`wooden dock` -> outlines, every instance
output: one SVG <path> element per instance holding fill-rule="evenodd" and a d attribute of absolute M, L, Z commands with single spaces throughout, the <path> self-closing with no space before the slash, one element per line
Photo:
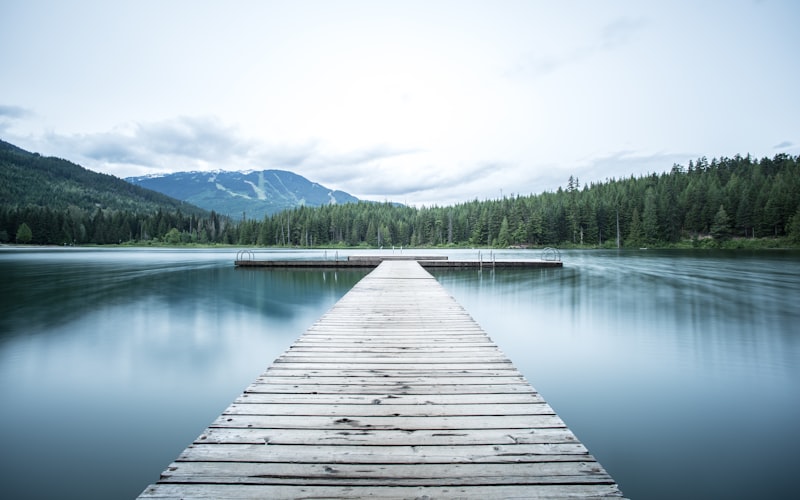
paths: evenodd
<path fill-rule="evenodd" d="M 233 264 L 238 267 L 294 268 L 374 268 L 384 261 L 409 260 L 416 261 L 425 268 L 449 268 L 454 269 L 477 268 L 546 268 L 563 267 L 563 263 L 559 260 L 522 259 L 516 260 L 482 260 L 478 259 L 468 260 L 451 260 L 446 256 L 383 255 L 351 256 L 344 260 L 310 259 L 284 260 L 266 260 L 255 258 L 253 254 L 249 254 L 245 257 L 239 255 Z"/>
<path fill-rule="evenodd" d="M 621 497 L 620 488 L 466 311 L 416 261 L 385 261 L 352 289 L 285 352 L 166 469 L 157 483 L 147 487 L 139 498 L 287 499 L 292 498 L 408 498 L 412 499 L 579 498 Z"/>

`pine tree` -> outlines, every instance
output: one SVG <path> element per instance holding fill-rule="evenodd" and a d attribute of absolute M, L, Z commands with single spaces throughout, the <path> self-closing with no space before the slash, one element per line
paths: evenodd
<path fill-rule="evenodd" d="M 731 232 L 730 223 L 730 219 L 722 204 L 720 206 L 714 217 L 710 230 L 711 236 L 718 241 L 724 241 L 730 238 Z"/>
<path fill-rule="evenodd" d="M 787 233 L 790 240 L 795 243 L 800 243 L 800 207 L 798 207 L 796 213 L 791 217 L 787 226 Z"/>
<path fill-rule="evenodd" d="M 27 224 L 23 222 L 19 227 L 16 233 L 16 242 L 25 244 L 30 243 L 33 238 L 32 230 L 30 228 Z"/>
<path fill-rule="evenodd" d="M 499 231 L 497 240 L 499 248 L 507 248 L 510 244 L 510 236 L 509 223 L 507 217 L 503 217 Z"/>
<path fill-rule="evenodd" d="M 627 245 L 635 247 L 639 246 L 643 243 L 644 237 L 644 232 L 638 208 L 634 208 L 631 220 L 629 232 L 626 242 Z"/>
<path fill-rule="evenodd" d="M 645 242 L 649 244 L 655 243 L 659 238 L 660 233 L 659 230 L 655 194 L 653 188 L 648 188 L 645 193 L 644 206 L 644 211 L 642 217 L 642 229 Z"/>

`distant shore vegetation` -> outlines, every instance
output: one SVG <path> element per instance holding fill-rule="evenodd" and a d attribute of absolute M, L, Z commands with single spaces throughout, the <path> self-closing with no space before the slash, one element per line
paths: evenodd
<path fill-rule="evenodd" d="M 782 154 L 757 160 L 749 156 L 707 160 L 705 156 L 684 166 L 675 164 L 669 172 L 586 184 L 571 176 L 563 189 L 534 195 L 514 195 L 492 200 L 475 200 L 450 206 L 412 207 L 370 202 L 295 208 L 257 220 L 239 220 L 217 214 L 185 214 L 178 210 L 159 209 L 147 213 L 99 208 L 90 210 L 73 207 L 59 210 L 40 205 L 0 206 L 0 243 L 18 243 L 42 245 L 104 245 L 108 244 L 189 246 L 226 245 L 312 248 L 378 247 L 461 247 L 536 248 L 546 246 L 566 248 L 800 248 L 800 157 Z"/>

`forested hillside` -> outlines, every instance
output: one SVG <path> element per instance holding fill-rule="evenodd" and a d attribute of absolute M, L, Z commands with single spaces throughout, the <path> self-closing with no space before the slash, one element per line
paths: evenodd
<path fill-rule="evenodd" d="M 535 195 L 508 197 L 499 200 L 473 201 L 453 206 L 414 208 L 365 203 L 296 209 L 278 214 L 261 221 L 248 221 L 239 227 L 239 243 L 249 245 L 350 245 L 391 246 L 462 245 L 499 247 L 537 245 L 569 245 L 616 246 L 618 234 L 621 246 L 669 245 L 687 239 L 697 244 L 714 244 L 733 238 L 784 238 L 800 242 L 800 165 L 797 157 L 778 155 L 773 158 L 754 159 L 749 156 L 708 160 L 701 158 L 685 167 L 676 165 L 667 173 L 581 185 L 578 179 L 570 178 L 565 189 Z"/>
<path fill-rule="evenodd" d="M 165 239 L 172 228 L 187 227 L 186 235 L 171 233 L 169 239 L 180 241 L 202 240 L 207 241 L 223 241 L 232 239 L 225 231 L 229 225 L 225 219 L 194 206 L 153 191 L 136 186 L 114 176 L 94 172 L 63 159 L 31 153 L 0 140 L 0 242 L 15 242 L 41 244 L 101 244 L 137 240 Z"/>
<path fill-rule="evenodd" d="M 60 209 L 73 206 L 86 211 L 98 207 L 110 210 L 146 211 L 160 208 L 176 210 L 180 209 L 190 213 L 205 213 L 205 211 L 154 191 L 132 185 L 117 177 L 88 170 L 64 159 L 43 156 L 28 152 L 1 140 L 0 142 L 0 200 L 4 206 L 21 207 L 32 205 Z"/>
<path fill-rule="evenodd" d="M 632 247 L 677 245 L 716 246 L 735 238 L 736 243 L 763 239 L 767 246 L 800 245 L 800 158 L 783 154 L 758 160 L 749 156 L 693 161 L 686 167 L 675 164 L 669 172 L 582 185 L 575 177 L 556 192 L 422 208 L 364 202 L 297 208 L 256 220 L 231 220 L 127 183 L 115 177 L 93 173 L 64 160 L 31 154 L 0 140 L 0 241 L 42 244 L 165 243 L 220 243 L 250 246 L 446 246 L 579 246 Z"/>

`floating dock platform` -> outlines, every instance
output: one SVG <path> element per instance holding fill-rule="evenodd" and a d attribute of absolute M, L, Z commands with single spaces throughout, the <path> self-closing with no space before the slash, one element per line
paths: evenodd
<path fill-rule="evenodd" d="M 166 468 L 157 482 L 144 489 L 140 499 L 207 499 L 386 498 L 396 499 L 621 498 L 618 485 L 473 319 L 417 261 L 385 259 L 314 324 Z"/>
<path fill-rule="evenodd" d="M 451 260 L 446 256 L 389 255 L 377 255 L 349 256 L 346 260 L 334 259 L 264 260 L 256 258 L 254 254 L 240 252 L 234 262 L 237 267 L 297 268 L 374 268 L 384 261 L 415 261 L 425 268 L 452 268 L 456 269 L 471 268 L 550 268 L 563 267 L 563 263 L 559 260 L 530 259 L 508 260 L 484 260 L 480 259 L 470 260 Z"/>

